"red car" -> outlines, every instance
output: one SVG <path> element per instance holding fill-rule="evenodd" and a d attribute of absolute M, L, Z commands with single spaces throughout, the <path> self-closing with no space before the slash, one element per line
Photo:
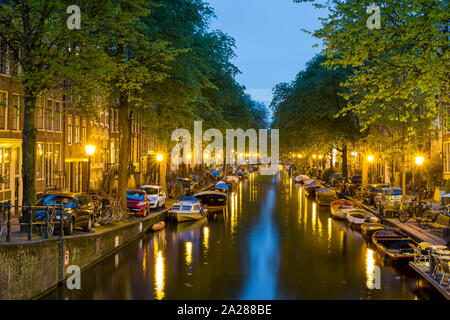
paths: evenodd
<path fill-rule="evenodd" d="M 141 215 L 145 217 L 149 212 L 149 206 L 150 204 L 148 196 L 146 192 L 142 190 L 128 190 L 127 193 L 127 207 L 130 212 L 136 215 Z"/>

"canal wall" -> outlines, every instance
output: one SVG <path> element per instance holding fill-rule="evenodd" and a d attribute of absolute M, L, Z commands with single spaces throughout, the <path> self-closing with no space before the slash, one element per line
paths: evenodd
<path fill-rule="evenodd" d="M 84 270 L 112 253 L 127 243 L 137 238 L 154 224 L 166 218 L 168 208 L 142 219 L 129 222 L 123 222 L 117 225 L 99 228 L 94 232 L 86 234 L 79 234 L 62 238 L 62 251 L 61 247 L 61 239 L 57 238 L 26 242 L 4 243 L 0 244 L 0 300 L 29 299 L 37 297 L 54 288 L 62 281 L 66 280 L 71 274 L 67 273 L 68 266 L 75 265 Z M 60 272 L 62 266 L 62 280 Z"/>

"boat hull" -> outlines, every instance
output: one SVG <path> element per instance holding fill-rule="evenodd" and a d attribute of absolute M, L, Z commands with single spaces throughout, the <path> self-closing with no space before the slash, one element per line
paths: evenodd
<path fill-rule="evenodd" d="M 199 220 L 205 217 L 205 216 L 198 212 L 171 212 L 171 214 L 173 217 L 175 221 L 180 222 L 192 221 Z"/>
<path fill-rule="evenodd" d="M 386 228 L 375 232 L 372 236 L 372 241 L 378 251 L 388 257 L 394 261 L 408 261 L 414 259 L 414 249 L 409 245 L 412 244 L 417 247 L 417 242 L 410 238 L 406 235 L 401 232 L 397 229 L 390 228 Z M 386 234 L 386 231 L 390 232 L 390 234 Z"/>

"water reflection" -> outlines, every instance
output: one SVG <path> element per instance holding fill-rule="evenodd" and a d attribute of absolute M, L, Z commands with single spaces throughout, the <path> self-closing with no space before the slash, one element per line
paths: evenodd
<path fill-rule="evenodd" d="M 331 218 L 329 208 L 320 206 L 307 197 L 302 187 L 292 184 L 292 180 L 282 176 L 267 177 L 251 173 L 249 178 L 236 185 L 229 198 L 228 207 L 223 214 L 215 214 L 196 222 L 175 224 L 168 223 L 166 229 L 156 233 L 149 233 L 84 272 L 82 278 L 82 290 L 67 290 L 64 286 L 45 297 L 51 299 L 279 299 L 418 299 L 415 277 L 394 266 L 383 263 L 383 259 L 362 237 L 361 233 L 347 227 L 346 223 Z M 369 289 L 376 285 L 377 265 L 380 269 L 382 289 Z"/>

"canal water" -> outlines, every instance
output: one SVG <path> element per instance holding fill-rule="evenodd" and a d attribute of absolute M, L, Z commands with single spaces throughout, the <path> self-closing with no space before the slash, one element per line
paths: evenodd
<path fill-rule="evenodd" d="M 349 228 L 345 222 L 331 219 L 329 207 L 321 207 L 306 197 L 303 189 L 282 173 L 275 176 L 262 176 L 254 173 L 236 187 L 231 195 L 227 212 L 211 216 L 207 219 L 191 223 L 169 224 L 165 229 L 155 234 L 149 233 L 134 241 L 81 274 L 81 290 L 69 290 L 64 286 L 49 293 L 43 299 L 354 299 L 425 299 L 438 297 L 435 292 L 420 287 L 418 279 L 408 266 L 397 265 L 385 260 L 359 232 Z"/>

